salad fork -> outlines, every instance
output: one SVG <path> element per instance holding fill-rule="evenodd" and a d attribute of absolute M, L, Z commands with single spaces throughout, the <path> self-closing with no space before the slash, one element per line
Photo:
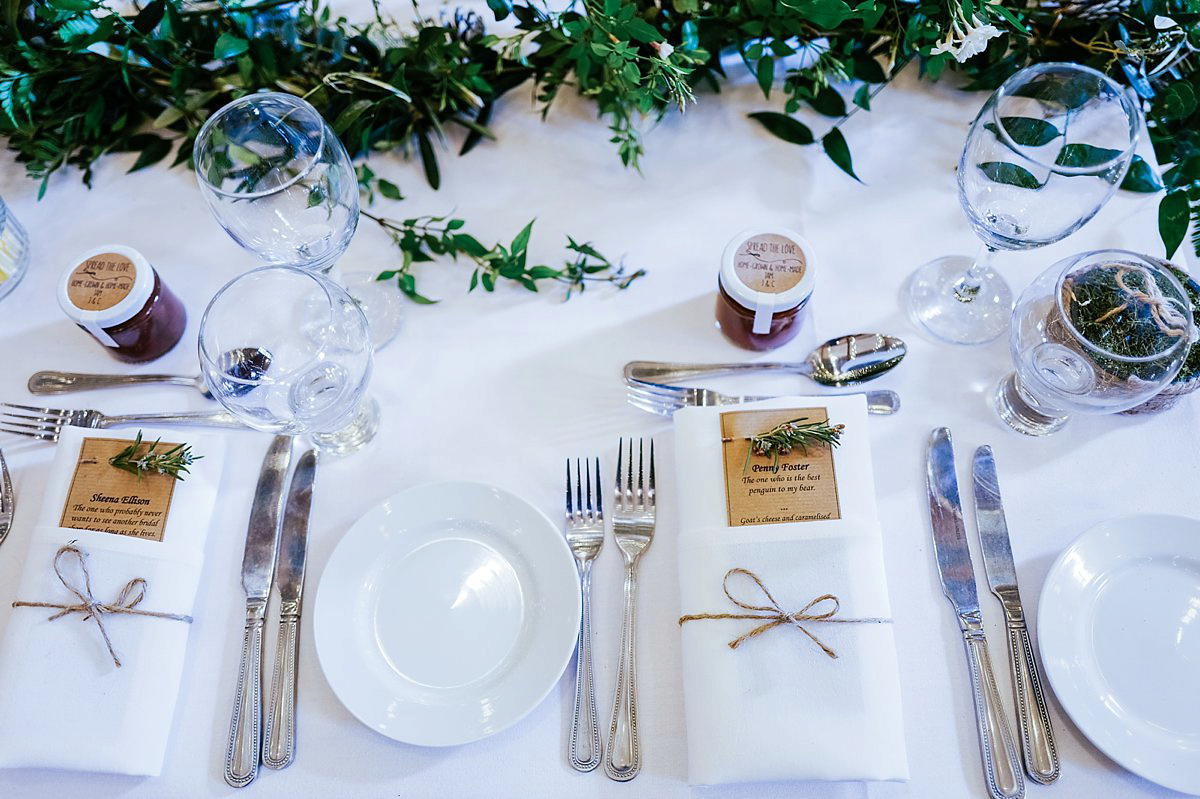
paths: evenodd
<path fill-rule="evenodd" d="M 731 396 L 706 388 L 668 385 L 627 378 L 627 401 L 638 408 L 658 415 L 667 416 L 684 407 L 740 404 L 776 398 L 775 396 Z M 891 390 L 865 391 L 869 414 L 888 415 L 895 413 L 900 407 L 900 396 Z"/>
<path fill-rule="evenodd" d="M 14 494 L 8 467 L 1 450 L 0 453 L 0 544 L 2 544 L 9 532 L 13 519 L 15 507 Z"/>
<path fill-rule="evenodd" d="M 636 602 L 638 561 L 652 541 L 655 529 L 655 480 L 653 439 L 650 443 L 648 476 L 644 470 L 644 442 L 639 440 L 637 456 L 637 481 L 634 485 L 634 459 L 633 440 L 629 439 L 628 461 L 623 458 L 624 440 L 619 446 L 613 521 L 614 539 L 624 558 L 625 567 L 622 639 L 612 717 L 605 760 L 605 772 L 612 780 L 625 781 L 633 779 L 640 772 L 641 761 L 636 688 Z"/>
<path fill-rule="evenodd" d="M 598 457 L 595 461 L 595 505 L 593 509 L 593 479 L 589 462 L 584 482 L 580 462 L 576 460 L 574 502 L 572 494 L 572 477 L 569 458 L 566 467 L 566 538 L 579 570 L 582 598 L 582 617 L 577 646 L 575 703 L 569 749 L 569 762 L 574 769 L 585 772 L 595 770 L 602 758 L 601 739 L 595 698 L 591 643 L 591 605 L 590 592 L 592 564 L 604 542 L 604 520 L 601 495 L 600 463 Z M 585 739 L 587 748 L 581 749 L 581 738 Z M 587 483 L 585 507 L 583 483 Z"/>
<path fill-rule="evenodd" d="M 74 410 L 42 408 L 10 403 L 0 403 L 6 410 L 0 411 L 0 432 L 26 436 L 45 441 L 58 442 L 63 426 L 72 426 L 96 429 L 104 429 L 115 426 L 146 424 L 180 424 L 242 429 L 249 429 L 228 412 L 208 412 L 155 413 L 124 415 L 107 415 L 97 410 L 88 409 Z"/>

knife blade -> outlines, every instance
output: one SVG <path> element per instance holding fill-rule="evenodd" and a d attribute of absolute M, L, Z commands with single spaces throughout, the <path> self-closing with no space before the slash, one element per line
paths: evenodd
<path fill-rule="evenodd" d="M 310 449 L 301 456 L 292 476 L 282 524 L 277 570 L 277 584 L 280 600 L 280 624 L 265 732 L 263 763 L 270 768 L 281 769 L 291 764 L 295 752 L 296 724 L 296 692 L 299 651 L 298 639 L 302 601 L 309 519 L 317 462 L 317 452 Z"/>
<path fill-rule="evenodd" d="M 1025 788 L 1016 748 L 1002 709 L 985 637 L 972 564 L 966 538 L 950 431 L 945 427 L 934 429 L 929 442 L 927 456 L 927 489 L 937 566 L 943 589 L 958 617 L 968 660 L 984 774 L 990 796 L 994 799 L 1019 799 L 1024 796 Z"/>
<path fill-rule="evenodd" d="M 1011 544 L 1002 503 L 993 451 L 989 445 L 976 449 L 973 465 L 973 480 L 977 525 L 989 587 L 1003 607 L 1006 617 L 1014 694 L 1018 714 L 1022 753 L 1027 774 L 1038 783 L 1047 784 L 1054 782 L 1061 772 L 1051 721 L 1021 603 Z"/>
<path fill-rule="evenodd" d="M 256 778 L 261 757 L 262 741 L 262 663 L 263 631 L 276 560 L 279 524 L 287 472 L 290 464 L 292 440 L 290 436 L 279 435 L 275 437 L 264 459 L 251 509 L 242 570 L 242 581 L 246 596 L 246 616 L 243 646 L 225 761 L 225 781 L 233 787 L 246 787 Z"/>

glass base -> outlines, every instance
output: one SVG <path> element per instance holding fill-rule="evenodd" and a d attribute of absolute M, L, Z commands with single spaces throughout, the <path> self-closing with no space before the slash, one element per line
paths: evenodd
<path fill-rule="evenodd" d="M 975 277 L 978 282 L 967 289 L 960 284 L 964 276 L 974 263 L 972 257 L 957 255 L 939 258 L 922 265 L 910 277 L 905 297 L 906 310 L 916 323 L 941 340 L 958 344 L 981 344 L 994 340 L 1009 329 L 1013 307 L 1013 293 L 1005 280 L 993 269 L 987 268 Z"/>
<path fill-rule="evenodd" d="M 373 398 L 368 397 L 361 402 L 354 416 L 348 424 L 337 430 L 323 433 L 310 433 L 310 437 L 315 445 L 322 453 L 335 456 L 348 454 L 362 448 L 372 440 L 378 431 L 380 419 L 380 407 Z"/>
<path fill-rule="evenodd" d="M 1032 436 L 1042 436 L 1057 432 L 1069 421 L 1067 415 L 1051 415 L 1038 408 L 1035 403 L 1022 392 L 1018 382 L 1017 375 L 1013 373 L 1003 380 L 997 388 L 993 398 L 995 408 L 1001 419 L 1013 429 L 1021 433 Z"/>
<path fill-rule="evenodd" d="M 340 281 L 346 290 L 362 309 L 367 319 L 373 348 L 377 351 L 382 349 L 394 339 L 401 329 L 404 319 L 404 299 L 400 291 L 393 281 L 377 281 L 375 273 L 358 271 L 340 274 Z"/>

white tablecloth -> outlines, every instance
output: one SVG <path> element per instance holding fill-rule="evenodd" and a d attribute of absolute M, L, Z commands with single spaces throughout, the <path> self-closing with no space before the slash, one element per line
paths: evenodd
<path fill-rule="evenodd" d="M 905 78 L 844 127 L 864 186 L 847 179 L 817 148 L 798 148 L 770 137 L 744 114 L 768 106 L 751 84 L 667 118 L 648 135 L 643 175 L 622 167 L 591 105 L 564 101 L 541 123 L 526 88 L 512 93 L 494 115 L 498 143 L 485 143 L 465 158 L 444 156 L 442 191 L 426 188 L 418 165 L 376 155 L 371 168 L 399 183 L 409 199 L 373 209 L 398 216 L 455 211 L 482 240 L 510 236 L 536 216 L 531 256 L 557 264 L 565 234 L 588 240 L 650 273 L 623 294 L 600 287 L 564 304 L 552 288 L 536 296 L 518 287 L 467 296 L 467 267 L 448 263 L 421 267 L 421 289 L 445 302 L 411 309 L 402 335 L 379 356 L 372 389 L 385 411 L 380 435 L 368 451 L 322 465 L 312 520 L 309 591 L 313 592 L 332 549 L 354 520 L 391 493 L 421 482 L 448 479 L 485 480 L 516 491 L 554 516 L 560 511 L 563 458 L 600 454 L 610 469 L 619 435 L 656 435 L 660 455 L 659 534 L 642 563 L 639 657 L 644 771 L 630 786 L 570 770 L 565 755 L 573 683 L 569 677 L 523 723 L 491 739 L 456 749 L 423 749 L 396 744 L 360 724 L 340 706 L 320 673 L 307 617 L 301 645 L 298 760 L 284 772 L 265 771 L 243 795 L 270 797 L 654 796 L 659 797 L 960 797 L 984 795 L 965 661 L 957 628 L 934 571 L 923 484 L 923 449 L 931 427 L 949 424 L 959 448 L 960 480 L 973 447 L 990 442 L 996 450 L 1024 597 L 1031 614 L 1052 559 L 1073 537 L 1102 519 L 1137 512 L 1194 513 L 1200 461 L 1194 401 L 1153 418 L 1075 418 L 1061 434 L 1040 441 L 1005 429 L 988 406 L 989 392 L 1008 367 L 1007 342 L 961 349 L 925 340 L 901 312 L 896 293 L 910 270 L 929 258 L 976 247 L 956 198 L 954 171 L 966 128 L 985 96 Z M 816 340 L 856 330 L 900 334 L 911 346 L 907 362 L 875 385 L 900 391 L 905 405 L 898 416 L 872 420 L 871 434 L 899 654 L 911 777 L 909 784 L 809 784 L 700 790 L 686 785 L 681 695 L 672 438 L 668 424 L 625 405 L 619 371 L 627 359 L 730 360 L 746 356 L 717 333 L 711 319 L 718 258 L 730 235 L 763 223 L 798 227 L 816 248 L 819 273 L 807 331 L 778 355 L 799 360 Z M 38 368 L 119 372 L 123 368 L 65 319 L 54 300 L 54 282 L 75 254 L 101 242 L 123 241 L 145 252 L 188 306 L 186 343 L 141 371 L 196 373 L 195 334 L 205 302 L 226 280 L 255 264 L 212 220 L 188 170 L 155 168 L 125 176 L 133 158 L 117 155 L 102 161 L 89 192 L 74 172 L 54 176 L 44 201 L 7 153 L 0 162 L 0 193 L 28 228 L 35 248 L 33 270 L 0 307 L 0 399 L 26 402 L 25 379 Z M 230 433 L 231 448 L 193 629 L 174 735 L 163 777 L 149 780 L 38 771 L 0 771 L 0 795 L 11 797 L 202 797 L 235 795 L 220 776 L 244 617 L 238 570 L 252 490 L 268 436 Z M 1082 249 L 1114 245 L 1158 253 L 1154 199 L 1121 195 L 1073 238 L 1041 251 L 1000 256 L 1000 265 L 1018 289 L 1056 259 Z M 1030 797 L 1155 796 L 1169 793 L 1118 768 L 1085 741 L 1054 706 L 1064 774 L 1052 790 L 1030 784 Z M 50 462 L 51 447 L 4 439 L 20 503 L 14 530 L 0 551 L 0 593 L 15 585 Z M 594 572 L 596 670 L 603 718 L 609 711 L 620 634 L 620 553 L 608 542 Z M 205 408 L 205 399 L 186 389 L 98 391 L 53 402 L 114 412 Z M 358 232 L 342 268 L 380 270 L 398 259 L 385 236 L 368 222 Z M 999 606 L 982 594 L 1006 706 L 1011 707 Z M 812 387 L 795 377 L 770 384 L 780 392 Z M 0 602 L 0 626 L 11 611 Z"/>

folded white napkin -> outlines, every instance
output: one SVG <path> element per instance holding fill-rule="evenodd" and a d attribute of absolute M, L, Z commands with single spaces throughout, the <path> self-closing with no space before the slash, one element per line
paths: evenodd
<path fill-rule="evenodd" d="M 52 608 L 13 607 L 0 642 L 0 767 L 41 767 L 154 776 L 162 769 L 181 680 L 190 625 L 181 621 L 134 615 L 104 614 L 103 622 L 123 667 L 116 668 L 95 621 L 76 613 L 51 622 Z M 79 601 L 61 582 L 52 567 L 59 548 L 72 541 L 85 553 L 94 599 L 113 604 L 128 581 L 139 576 L 148 584 L 139 609 L 191 616 L 223 465 L 225 445 L 222 439 L 188 430 L 143 430 L 143 440 L 187 441 L 202 458 L 175 487 L 161 542 L 102 532 L 58 527 L 83 437 L 133 438 L 133 434 L 67 428 L 61 437 L 49 477 L 45 503 L 32 537 L 18 586 L 0 592 L 4 604 L 17 600 L 75 604 Z M 84 579 L 72 558 L 63 560 L 64 574 L 82 588 Z"/>
<path fill-rule="evenodd" d="M 889 623 L 803 623 L 804 628 L 839 656 L 833 660 L 801 630 L 784 623 L 730 649 L 729 643 L 763 623 L 751 620 L 704 619 L 682 625 L 683 682 L 691 784 L 714 784 L 792 780 L 902 780 L 908 777 L 893 626 Z M 746 613 L 725 595 L 722 582 L 731 567 L 754 572 L 786 613 L 794 613 L 822 594 L 834 594 L 840 599 L 838 619 L 891 619 L 869 448 L 869 423 L 864 397 L 792 397 L 739 406 L 736 410 L 826 407 L 831 424 L 845 424 L 841 445 L 833 451 L 841 519 L 732 527 L 728 525 L 720 416 L 730 408 L 688 408 L 674 414 L 679 495 L 681 614 Z M 771 604 L 748 576 L 738 573 L 728 578 L 733 595 L 749 605 Z M 810 611 L 817 614 L 829 608 L 827 603 Z"/>

